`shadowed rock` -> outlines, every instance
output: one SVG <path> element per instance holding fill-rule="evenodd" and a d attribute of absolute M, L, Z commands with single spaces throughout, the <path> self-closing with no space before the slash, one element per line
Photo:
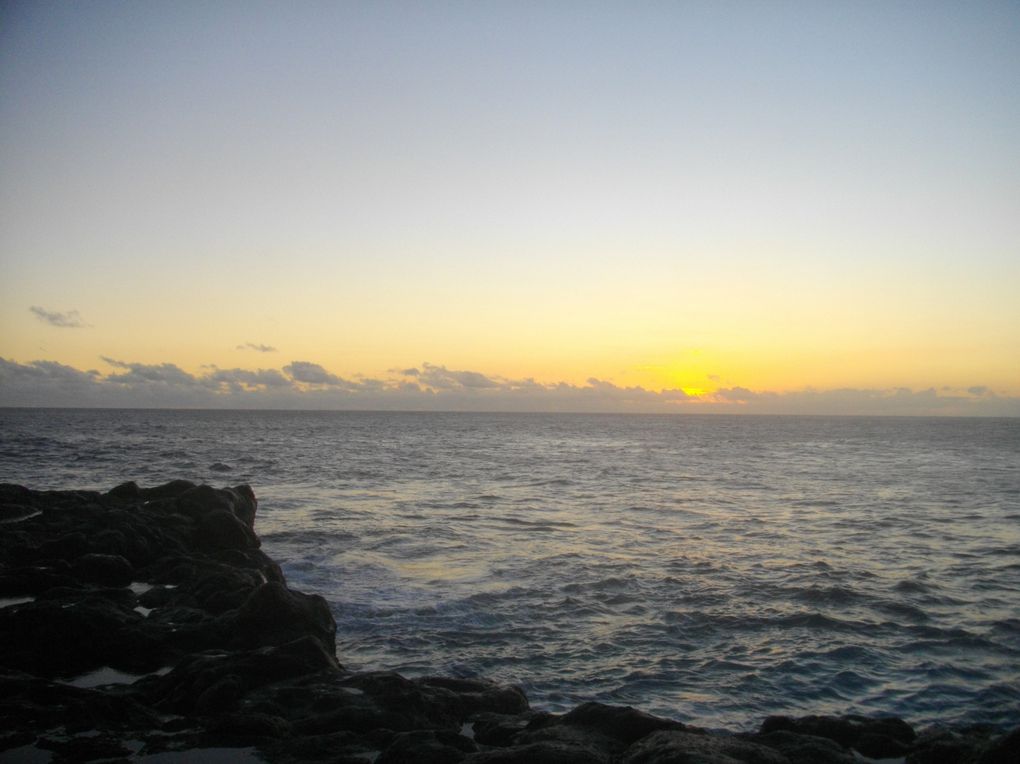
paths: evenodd
<path fill-rule="evenodd" d="M 787 731 L 774 731 L 767 734 L 746 737 L 752 742 L 777 750 L 789 759 L 792 764 L 852 764 L 857 760 L 848 749 L 829 739 L 810 735 L 797 734 Z"/>
<path fill-rule="evenodd" d="M 0 749 L 9 759 L 108 760 L 164 752 L 180 755 L 202 748 L 255 748 L 271 762 L 446 762 L 522 764 L 672 764 L 849 764 L 858 757 L 906 757 L 907 764 L 999 764 L 1019 761 L 1020 729 L 1006 734 L 989 727 L 926 730 L 920 737 L 903 720 L 856 717 L 769 717 L 756 735 L 710 734 L 630 708 L 589 702 L 561 715 L 531 710 L 521 689 L 483 680 L 428 676 L 412 679 L 387 671 L 347 673 L 336 659 L 336 623 L 324 598 L 290 590 L 280 567 L 262 551 L 254 527 L 258 502 L 249 486 L 218 488 L 175 480 L 152 489 L 125 482 L 105 494 L 89 491 L 34 492 L 18 486 L 0 485 L 0 593 L 10 601 L 0 608 Z M 70 682 L 108 684 L 92 689 L 69 686 Z"/>
<path fill-rule="evenodd" d="M 647 736 L 630 747 L 621 759 L 621 764 L 734 764 L 738 762 L 745 764 L 790 764 L 789 759 L 777 750 L 726 735 L 712 735 L 678 731 L 659 731 Z"/>
<path fill-rule="evenodd" d="M 318 640 L 325 651 L 335 651 L 336 623 L 325 600 L 320 596 L 291 591 L 283 584 L 275 581 L 265 583 L 255 590 L 230 618 L 227 626 L 229 644 L 242 648 L 281 644 L 306 635 Z"/>
<path fill-rule="evenodd" d="M 777 731 L 784 731 L 830 739 L 846 748 L 856 750 L 862 754 L 874 758 L 890 758 L 904 756 L 917 736 L 912 727 L 899 718 L 881 718 L 875 719 L 854 715 L 840 716 L 808 716 L 795 719 L 783 716 L 768 717 L 762 724 L 761 733 L 765 734 Z"/>

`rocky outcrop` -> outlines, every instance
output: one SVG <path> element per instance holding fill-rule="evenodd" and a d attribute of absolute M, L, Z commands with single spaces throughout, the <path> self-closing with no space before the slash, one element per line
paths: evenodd
<path fill-rule="evenodd" d="M 324 598 L 289 589 L 280 567 L 263 553 L 255 528 L 257 499 L 249 486 L 214 488 L 179 480 L 150 489 L 127 482 L 106 493 L 83 491 L 35 492 L 19 486 L 0 485 L 0 760 L 92 761 L 130 759 L 158 752 L 223 748 L 277 762 L 434 762 L 558 764 L 664 764 L 674 762 L 773 764 L 845 764 L 867 758 L 892 758 L 912 764 L 993 764 L 1020 761 L 1020 729 L 1007 733 L 987 727 L 913 729 L 902 720 L 855 717 L 769 717 L 758 732 L 739 735 L 711 733 L 629 708 L 588 702 L 562 715 L 531 709 L 521 689 L 475 679 L 428 677 L 411 679 L 386 671 L 355 673 L 345 670 L 335 655 L 336 625 Z"/>

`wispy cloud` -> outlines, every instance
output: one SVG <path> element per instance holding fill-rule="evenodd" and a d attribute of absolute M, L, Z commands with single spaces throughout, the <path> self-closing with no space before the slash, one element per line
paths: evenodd
<path fill-rule="evenodd" d="M 29 309 L 39 320 L 52 326 L 62 328 L 86 328 L 90 326 L 82 320 L 78 311 L 74 310 L 63 312 L 48 310 L 39 306 L 31 306 Z"/>
<path fill-rule="evenodd" d="M 102 357 L 110 372 L 84 371 L 53 361 L 40 360 L 24 364 L 0 358 L 0 405 L 31 406 L 119 406 L 248 408 L 595 412 L 916 415 L 1020 416 L 1020 397 L 999 394 L 985 385 L 948 389 L 845 389 L 781 391 L 755 390 L 745 387 L 726 387 L 698 396 L 677 389 L 650 390 L 639 386 L 622 386 L 593 376 L 582 384 L 539 382 L 531 378 L 514 379 L 427 363 L 415 368 L 394 369 L 386 377 L 345 379 L 310 361 L 294 361 L 279 369 L 223 369 L 210 365 L 195 375 L 171 363 L 146 364 Z"/>
<path fill-rule="evenodd" d="M 235 349 L 242 350 L 251 350 L 262 353 L 268 353 L 277 352 L 277 348 L 263 344 L 258 344 L 250 342 L 248 342 L 237 345 Z"/>

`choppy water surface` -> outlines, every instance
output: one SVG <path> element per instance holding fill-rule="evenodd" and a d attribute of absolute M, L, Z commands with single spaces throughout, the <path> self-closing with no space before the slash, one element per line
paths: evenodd
<path fill-rule="evenodd" d="M 917 723 L 940 721 L 1020 722 L 1020 420 L 244 412 L 0 410 L 0 480 L 41 488 L 108 488 L 130 478 L 146 486 L 179 477 L 221 485 L 251 482 L 260 498 L 257 530 L 295 588 L 322 593 L 339 621 L 339 658 L 349 668 L 487 676 L 524 685 L 534 705 L 556 710 L 593 698 L 711 726 L 749 728 L 770 713 L 894 713 Z"/>

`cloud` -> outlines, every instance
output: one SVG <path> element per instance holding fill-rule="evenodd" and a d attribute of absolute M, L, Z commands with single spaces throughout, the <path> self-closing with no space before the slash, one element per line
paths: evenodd
<path fill-rule="evenodd" d="M 753 401 L 761 399 L 764 394 L 755 392 L 743 387 L 734 387 L 717 390 L 714 394 L 715 398 L 723 401 L 746 402 Z"/>
<path fill-rule="evenodd" d="M 283 389 L 292 387 L 292 381 L 279 371 L 274 369 L 247 370 L 238 368 L 230 369 L 215 368 L 201 378 L 202 382 L 216 388 L 224 388 L 234 392 L 271 389 Z"/>
<path fill-rule="evenodd" d="M 297 382 L 314 385 L 339 386 L 344 385 L 344 380 L 326 371 L 321 365 L 304 361 L 294 361 L 290 364 L 283 367 L 283 371 L 290 375 L 293 380 Z"/>
<path fill-rule="evenodd" d="M 444 366 L 437 366 L 426 362 L 418 376 L 422 384 L 439 390 L 461 388 L 480 389 L 500 387 L 500 383 L 478 372 L 470 371 L 449 370 Z"/>
<path fill-rule="evenodd" d="M 900 416 L 1020 416 L 1020 397 L 998 397 L 985 386 L 975 386 L 965 390 L 927 388 L 918 390 L 907 388 L 840 388 L 821 390 L 809 388 L 792 391 L 754 391 L 741 387 L 720 389 L 706 396 L 704 401 L 730 405 L 732 409 L 743 413 L 780 414 Z"/>
<path fill-rule="evenodd" d="M 250 342 L 249 342 L 235 346 L 237 350 L 253 350 L 262 353 L 268 353 L 277 352 L 277 348 L 263 344 L 257 344 Z"/>
<path fill-rule="evenodd" d="M 966 389 L 903 388 L 773 391 L 734 386 L 701 395 L 688 394 L 679 389 L 650 390 L 640 386 L 623 386 L 593 376 L 580 385 L 566 382 L 542 383 L 531 378 L 509 379 L 425 362 L 414 375 L 395 368 L 387 377 L 344 379 L 312 361 L 295 361 L 279 369 L 206 368 L 194 375 L 171 363 L 146 364 L 103 357 L 112 370 L 104 373 L 95 370 L 83 371 L 55 361 L 39 360 L 24 364 L 0 358 L 0 405 L 317 409 L 581 412 L 909 415 L 1020 416 L 1020 397 L 1004 395 L 979 384 Z"/>
<path fill-rule="evenodd" d="M 171 363 L 155 364 L 129 363 L 102 356 L 102 360 L 111 366 L 127 370 L 123 373 L 109 375 L 105 378 L 107 382 L 126 385 L 148 385 L 152 384 L 189 387 L 200 385 L 199 379 Z"/>
<path fill-rule="evenodd" d="M 29 309 L 39 320 L 52 326 L 63 328 L 87 328 L 89 325 L 83 322 L 77 310 L 72 310 L 64 312 L 52 311 L 47 310 L 39 306 L 31 306 Z"/>
<path fill-rule="evenodd" d="M 82 371 L 54 361 L 38 360 L 23 365 L 0 357 L 0 405 L 15 406 L 66 406 L 101 405 L 104 389 L 101 375 L 95 370 Z"/>
<path fill-rule="evenodd" d="M 0 380 L 18 379 L 36 382 L 52 382 L 76 384 L 93 384 L 100 375 L 97 370 L 81 371 L 69 366 L 53 361 L 36 360 L 28 364 L 20 364 L 0 358 Z"/>

